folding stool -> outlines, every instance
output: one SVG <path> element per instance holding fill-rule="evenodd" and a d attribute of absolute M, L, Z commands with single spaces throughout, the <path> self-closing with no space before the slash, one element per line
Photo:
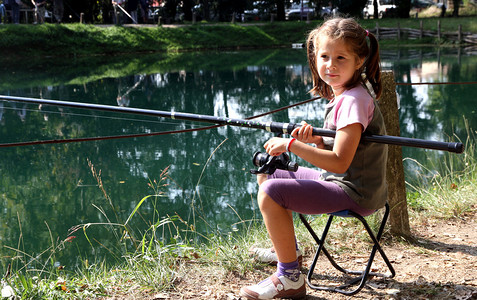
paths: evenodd
<path fill-rule="evenodd" d="M 381 247 L 379 243 L 387 220 L 389 215 L 389 204 L 386 202 L 385 210 L 378 233 L 375 235 L 364 218 L 360 215 L 350 210 L 339 211 L 339 212 L 329 214 L 329 218 L 323 231 L 321 239 L 317 236 L 310 224 L 302 214 L 299 214 L 300 219 L 313 237 L 318 246 L 314 258 L 307 275 L 307 283 L 309 287 L 315 290 L 322 290 L 336 292 L 347 295 L 353 295 L 359 292 L 364 287 L 369 276 L 373 276 L 385 278 L 391 278 L 395 276 L 395 271 L 389 260 Z M 326 249 L 324 245 L 331 224 L 334 217 L 353 217 L 358 219 L 363 225 L 374 244 L 369 256 L 369 257 L 366 267 L 363 271 L 357 271 L 345 269 L 343 268 L 337 263 Z M 314 285 L 312 282 L 312 278 L 320 252 L 323 252 L 333 266 L 338 270 L 348 275 L 354 275 L 350 281 L 340 286 L 324 286 Z M 384 274 L 371 271 L 372 264 L 377 250 L 379 251 L 391 274 Z M 350 287 L 360 283 L 355 289 L 350 289 Z"/>

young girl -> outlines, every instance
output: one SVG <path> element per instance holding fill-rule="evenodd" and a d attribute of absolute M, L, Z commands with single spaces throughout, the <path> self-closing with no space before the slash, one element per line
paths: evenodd
<path fill-rule="evenodd" d="M 264 262 L 277 262 L 277 272 L 267 279 L 255 285 L 241 288 L 241 295 L 248 299 L 301 298 L 306 295 L 305 279 L 301 272 L 298 258 L 301 254 L 295 240 L 292 212 L 307 214 L 321 214 L 347 210 L 352 210 L 364 216 L 369 215 L 385 205 L 387 190 L 385 180 L 387 149 L 386 144 L 360 142 L 362 133 L 385 134 L 384 120 L 374 100 L 380 97 L 382 89 L 380 75 L 378 43 L 374 35 L 365 30 L 354 19 L 336 18 L 329 20 L 309 34 L 307 41 L 308 60 L 314 83 L 311 92 L 330 100 L 325 109 L 324 128 L 337 131 L 334 139 L 312 135 L 312 126 L 303 121 L 301 127 L 294 130 L 291 139 L 274 137 L 263 145 L 269 155 L 276 156 L 288 150 L 324 171 L 300 167 L 296 173 L 282 170 L 278 170 L 272 175 L 259 174 L 257 179 L 260 186 L 258 194 L 258 202 L 265 224 L 273 245 L 272 249 L 253 249 L 256 258 Z"/>

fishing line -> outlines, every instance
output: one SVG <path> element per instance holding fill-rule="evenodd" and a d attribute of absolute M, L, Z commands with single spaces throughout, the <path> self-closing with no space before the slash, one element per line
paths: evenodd
<path fill-rule="evenodd" d="M 93 141 L 108 140 L 128 138 L 148 137 L 153 136 L 171 134 L 175 134 L 188 132 L 192 132 L 206 130 L 225 126 L 227 125 L 214 125 L 196 128 L 169 131 L 137 134 L 123 135 L 108 136 L 98 137 L 76 138 L 72 139 L 59 139 L 36 141 L 19 142 L 11 143 L 6 143 L 0 144 L 0 148 L 9 147 L 30 146 L 34 145 L 51 144 L 69 143 L 78 142 Z M 302 105 L 322 98 L 320 97 L 314 97 L 309 99 L 293 104 L 286 106 L 264 113 L 250 117 L 249 117 L 244 120 L 250 120 L 254 119 L 288 109 L 294 107 Z M 169 123 L 163 122 L 169 124 L 177 124 L 171 122 Z M 14 100 L 9 102 L 15 102 Z M 91 116 L 90 114 L 85 116 Z M 55 112 L 58 113 L 62 112 Z"/>
<path fill-rule="evenodd" d="M 396 83 L 396 85 L 462 85 L 473 84 L 477 84 L 477 82 L 420 82 L 418 83 Z"/>
<path fill-rule="evenodd" d="M 24 142 L 10 143 L 0 144 L 0 148 L 9 147 L 27 146 L 47 144 L 57 144 L 79 142 L 93 141 L 108 140 L 130 138 L 147 137 L 161 135 L 174 134 L 197 131 L 210 129 L 220 127 L 226 125 L 214 125 L 205 127 L 186 129 L 180 130 L 159 132 L 138 134 L 124 135 L 109 136 L 97 137 L 77 138 L 73 139 L 53 140 L 33 141 L 28 142 Z"/>
<path fill-rule="evenodd" d="M 86 114 L 74 113 L 55 111 L 50 111 L 38 109 L 18 108 L 7 107 L 3 107 L 4 110 L 19 112 L 17 111 L 36 112 L 51 115 L 53 114 L 58 115 L 69 116 L 88 117 L 104 119 L 112 120 L 127 121 L 132 121 L 148 123 L 163 124 L 175 124 L 177 123 L 158 120 L 152 120 L 142 119 L 128 118 L 116 117 L 96 115 Z"/>

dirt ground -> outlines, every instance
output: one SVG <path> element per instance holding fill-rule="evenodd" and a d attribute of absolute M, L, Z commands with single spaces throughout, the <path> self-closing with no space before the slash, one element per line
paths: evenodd
<path fill-rule="evenodd" d="M 412 230 L 417 241 L 413 244 L 395 241 L 387 241 L 383 247 L 397 272 L 394 278 L 385 280 L 372 278 L 364 288 L 357 294 L 351 297 L 331 292 L 315 291 L 307 288 L 307 300 L 330 299 L 454 299 L 462 300 L 467 299 L 477 299 L 477 230 L 476 209 L 458 219 L 425 221 L 418 225 L 414 224 Z M 239 291 L 242 286 L 253 284 L 265 278 L 275 271 L 275 267 L 266 267 L 248 273 L 243 277 L 230 273 L 217 280 L 220 276 L 209 278 L 204 274 L 196 274 L 192 270 L 176 287 L 175 291 L 129 297 L 124 297 L 131 299 L 203 299 L 242 300 L 239 295 Z M 325 258 L 321 258 L 316 268 L 320 274 L 313 277 L 320 278 L 332 276 L 334 269 Z M 344 253 L 340 253 L 340 261 L 357 264 L 365 260 L 365 255 L 351 255 Z M 311 249 L 305 249 L 303 271 L 307 272 L 312 260 L 313 254 Z M 373 268 L 378 272 L 386 272 L 384 263 L 378 253 Z"/>

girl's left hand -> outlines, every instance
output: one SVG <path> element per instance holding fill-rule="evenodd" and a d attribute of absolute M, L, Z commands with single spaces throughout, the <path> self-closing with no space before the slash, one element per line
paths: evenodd
<path fill-rule="evenodd" d="M 285 152 L 286 152 L 286 147 L 289 141 L 290 140 L 286 138 L 274 137 L 270 139 L 264 144 L 264 147 L 267 153 L 272 156 L 278 156 Z"/>
<path fill-rule="evenodd" d="M 304 143 L 313 143 L 317 145 L 317 147 L 322 148 L 321 146 L 323 142 L 321 136 L 314 136 L 313 133 L 313 129 L 312 125 L 309 124 L 304 121 L 301 122 L 301 127 L 296 128 L 292 131 L 291 135 L 298 140 Z"/>

